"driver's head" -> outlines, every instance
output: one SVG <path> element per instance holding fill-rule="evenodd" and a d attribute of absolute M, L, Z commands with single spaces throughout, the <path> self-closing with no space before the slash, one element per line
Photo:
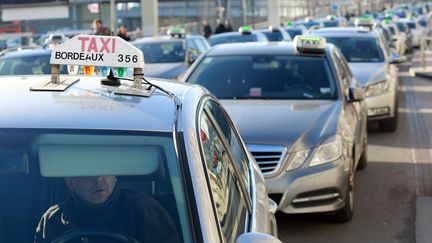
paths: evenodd
<path fill-rule="evenodd" d="M 68 187 L 70 191 L 74 193 L 78 196 L 83 200 L 90 203 L 96 204 L 100 204 L 105 202 L 109 197 L 113 191 L 115 186 L 116 180 L 117 180 L 115 176 L 91 176 L 87 177 L 69 177 L 65 178 Z"/>

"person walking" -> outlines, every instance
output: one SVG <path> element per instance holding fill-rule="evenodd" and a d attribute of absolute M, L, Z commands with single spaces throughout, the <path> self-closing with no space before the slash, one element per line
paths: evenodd
<path fill-rule="evenodd" d="M 226 32 L 232 32 L 233 30 L 231 25 L 229 21 L 230 20 L 225 20 L 224 24 L 225 26 Z"/>
<path fill-rule="evenodd" d="M 215 34 L 223 33 L 226 32 L 226 28 L 224 24 L 222 23 L 220 19 L 217 19 L 216 21 L 216 25 Z"/>
<path fill-rule="evenodd" d="M 205 38 L 209 38 L 212 34 L 213 33 L 212 29 L 207 20 L 205 20 L 202 22 L 203 26 L 203 35 Z"/>
<path fill-rule="evenodd" d="M 118 36 L 125 40 L 126 41 L 130 41 L 131 39 L 129 35 L 128 36 L 128 31 L 126 27 L 122 25 L 119 29 L 117 35 Z"/>
<path fill-rule="evenodd" d="M 96 20 L 93 20 L 93 30 L 94 30 L 93 34 L 96 35 L 100 35 L 111 36 L 112 34 L 111 30 L 110 29 L 103 26 L 102 20 L 98 19 L 94 19 Z"/>

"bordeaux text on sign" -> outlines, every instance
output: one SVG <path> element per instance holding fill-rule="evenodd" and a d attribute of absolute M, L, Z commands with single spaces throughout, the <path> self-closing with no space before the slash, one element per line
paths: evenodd
<path fill-rule="evenodd" d="M 116 47 L 116 39 L 107 37 L 107 38 L 101 37 L 103 38 L 87 37 L 82 36 L 77 38 L 81 41 L 81 51 L 84 52 L 91 52 L 91 51 L 95 52 L 99 52 L 104 53 L 102 52 L 111 53 L 115 53 Z M 98 40 L 99 38 L 100 42 L 98 43 L 97 39 Z"/>

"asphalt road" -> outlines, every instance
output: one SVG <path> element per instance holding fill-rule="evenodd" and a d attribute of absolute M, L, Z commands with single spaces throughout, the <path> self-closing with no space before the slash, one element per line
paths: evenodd
<path fill-rule="evenodd" d="M 431 142 L 432 116 L 432 80 L 409 77 L 408 68 L 412 65 L 410 61 L 399 66 L 400 85 L 399 90 L 399 124 L 396 133 L 380 133 L 375 126 L 369 126 L 369 143 L 368 166 L 364 171 L 357 171 L 356 176 L 355 211 L 353 220 L 348 223 L 333 223 L 326 215 L 293 215 L 277 214 L 279 237 L 283 242 L 303 242 L 324 243 L 329 242 L 360 243 L 387 243 L 408 243 L 415 242 L 415 201 L 417 195 L 428 195 L 432 190 L 431 169 Z"/>

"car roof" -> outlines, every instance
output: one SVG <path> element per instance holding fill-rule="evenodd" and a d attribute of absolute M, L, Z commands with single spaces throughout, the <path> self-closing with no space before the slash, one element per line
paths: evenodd
<path fill-rule="evenodd" d="M 266 54 L 275 55 L 279 55 L 284 53 L 290 55 L 296 55 L 298 54 L 294 47 L 293 42 L 250 42 L 246 43 L 235 43 L 216 45 L 206 53 L 206 56 L 231 55 L 268 55 Z M 327 50 L 333 46 L 332 44 L 327 44 Z M 309 56 L 314 54 L 306 54 Z M 323 56 L 318 54 L 317 56 Z"/>
<path fill-rule="evenodd" d="M 250 34 L 243 34 L 239 32 L 235 31 L 229 32 L 220 33 L 216 34 L 210 36 L 209 39 L 211 39 L 221 37 L 231 36 L 248 35 L 254 35 L 260 32 L 256 31 L 257 30 L 252 30 Z"/>
<path fill-rule="evenodd" d="M 0 128 L 37 128 L 60 129 L 94 129 L 152 131 L 173 131 L 174 127 L 176 107 L 174 100 L 157 88 L 150 97 L 144 97 L 114 94 L 115 87 L 100 85 L 101 77 L 93 76 L 74 76 L 62 75 L 61 78 L 76 78 L 80 80 L 64 91 L 29 91 L 31 86 L 50 79 L 49 75 L 43 76 L 6 76 L 0 77 L 0 95 L 2 115 L 8 119 L 0 119 Z M 192 95 L 199 89 L 200 94 L 205 91 L 200 86 L 154 79 L 147 79 L 151 82 L 173 93 L 181 103 L 187 92 Z"/>
<path fill-rule="evenodd" d="M 375 31 L 369 31 L 369 30 L 365 28 L 353 27 L 332 27 L 328 28 L 315 29 L 309 34 L 312 35 L 319 35 L 337 37 L 348 37 L 346 36 L 353 37 L 378 37 L 378 33 Z"/>
<path fill-rule="evenodd" d="M 145 37 L 138 39 L 134 40 L 136 41 L 131 42 L 131 44 L 150 43 L 170 42 L 183 42 L 187 37 L 186 35 L 186 38 L 179 38 L 166 35 L 164 36 L 146 37 Z"/>

